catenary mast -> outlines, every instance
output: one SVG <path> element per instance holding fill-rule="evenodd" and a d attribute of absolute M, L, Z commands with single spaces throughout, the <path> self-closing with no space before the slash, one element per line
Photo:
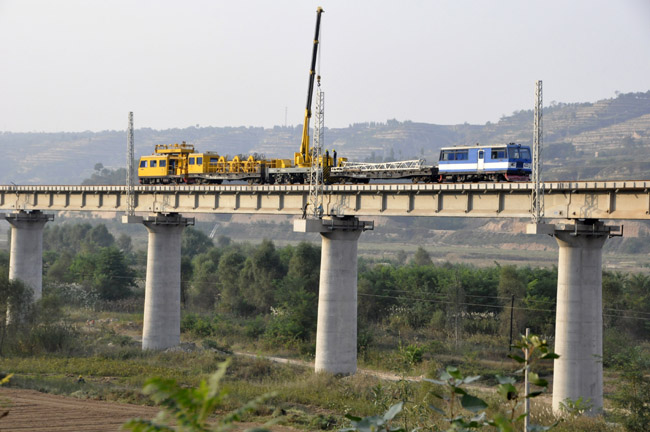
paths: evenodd
<path fill-rule="evenodd" d="M 541 172 L 542 164 L 541 160 L 543 139 L 543 129 L 542 114 L 543 110 L 542 93 L 542 80 L 537 80 L 535 87 L 534 129 L 533 134 L 533 162 L 532 173 L 534 185 L 532 200 L 532 208 L 533 222 L 537 224 L 541 223 L 544 213 L 544 193 L 541 176 Z"/>

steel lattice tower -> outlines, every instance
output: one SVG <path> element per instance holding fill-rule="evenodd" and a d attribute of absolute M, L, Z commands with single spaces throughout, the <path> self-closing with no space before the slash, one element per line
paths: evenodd
<path fill-rule="evenodd" d="M 135 201 L 134 188 L 135 176 L 133 163 L 134 159 L 134 135 L 133 112 L 129 112 L 128 119 L 127 142 L 126 173 L 127 172 L 126 180 L 127 200 L 127 216 L 135 216 Z"/>
<path fill-rule="evenodd" d="M 309 199 L 308 203 L 311 206 L 310 213 L 314 218 L 322 217 L 323 191 L 323 178 L 322 153 L 322 145 L 324 141 L 324 92 L 320 89 L 320 82 L 316 92 L 316 99 L 315 103 L 313 144 L 311 150 L 310 180 Z"/>
<path fill-rule="evenodd" d="M 541 223 L 542 218 L 544 215 L 544 193 L 541 176 L 542 162 L 543 126 L 543 121 L 542 80 L 537 80 L 535 87 L 534 129 L 533 134 L 533 165 L 532 170 L 534 186 L 532 201 L 532 208 L 533 222 L 537 224 Z"/>

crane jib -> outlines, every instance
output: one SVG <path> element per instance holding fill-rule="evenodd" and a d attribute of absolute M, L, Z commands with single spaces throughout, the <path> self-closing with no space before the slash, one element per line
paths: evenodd
<path fill-rule="evenodd" d="M 314 42 L 311 62 L 308 91 L 306 107 L 308 113 L 308 117 L 311 117 L 311 111 L 312 97 L 314 84 L 315 74 L 315 69 L 319 42 L 320 24 L 321 14 L 324 10 L 320 6 L 317 10 L 317 17 L 315 31 Z"/>

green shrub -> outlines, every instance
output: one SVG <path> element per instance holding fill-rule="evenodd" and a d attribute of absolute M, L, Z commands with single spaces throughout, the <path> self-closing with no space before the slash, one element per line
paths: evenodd
<path fill-rule="evenodd" d="M 265 333 L 267 324 L 263 316 L 257 316 L 246 323 L 244 327 L 244 332 L 246 336 L 252 339 L 257 339 Z"/>
<path fill-rule="evenodd" d="M 52 324 L 46 324 L 37 326 L 31 329 L 29 339 L 31 346 L 31 353 L 37 353 L 44 351 L 49 353 L 60 352 L 69 352 L 75 348 L 77 343 L 78 332 L 72 326 L 62 323 L 54 323 Z"/>

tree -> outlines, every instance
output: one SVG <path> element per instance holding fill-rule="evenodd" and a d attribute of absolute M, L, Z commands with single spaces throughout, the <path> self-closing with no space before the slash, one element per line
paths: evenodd
<path fill-rule="evenodd" d="M 358 309 L 358 316 L 360 320 L 371 322 L 379 322 L 388 316 L 390 308 L 398 302 L 397 298 L 393 295 L 395 290 L 397 274 L 396 270 L 392 266 L 386 265 L 378 265 L 366 271 L 361 273 L 359 278 L 358 287 L 359 302 Z"/>
<path fill-rule="evenodd" d="M 213 308 L 217 301 L 219 294 L 218 275 L 218 268 L 221 255 L 220 251 L 216 248 L 211 248 L 208 252 L 195 256 L 192 261 L 192 265 L 191 296 L 191 300 L 194 305 L 206 308 Z"/>
<path fill-rule="evenodd" d="M 95 247 L 108 247 L 114 245 L 115 241 L 114 237 L 108 230 L 104 224 L 100 224 L 95 226 L 89 230 L 86 236 L 86 243 L 87 243 Z"/>
<path fill-rule="evenodd" d="M 205 233 L 190 226 L 183 229 L 181 244 L 181 254 L 192 258 L 197 255 L 205 252 L 214 246 L 212 240 Z"/>
<path fill-rule="evenodd" d="M 123 252 L 116 248 L 117 247 L 112 246 L 101 248 L 95 262 L 96 264 L 93 275 L 93 288 L 97 293 L 101 299 L 110 301 L 122 299 L 128 297 L 131 293 L 131 288 L 134 284 L 133 273 L 126 263 Z"/>
<path fill-rule="evenodd" d="M 634 347 L 629 349 L 625 354 L 626 359 L 623 365 L 621 365 L 619 370 L 622 381 L 613 397 L 614 403 L 617 409 L 615 413 L 616 418 L 625 428 L 628 432 L 646 432 L 650 421 L 650 380 L 647 376 L 647 372 L 650 368 L 650 356 L 639 347 Z"/>
<path fill-rule="evenodd" d="M 17 280 L 9 280 L 2 271 L 3 276 L 0 276 L 0 355 L 2 354 L 7 337 L 10 335 L 14 337 L 24 330 L 24 324 L 30 317 L 33 307 L 33 291 L 21 281 Z"/>
<path fill-rule="evenodd" d="M 124 185 L 126 182 L 126 168 L 118 168 L 113 170 L 111 169 L 104 168 L 102 164 L 95 164 L 95 172 L 91 174 L 91 177 L 83 180 L 81 184 L 84 185 Z"/>
<path fill-rule="evenodd" d="M 295 339 L 306 340 L 312 337 L 316 330 L 318 303 L 318 295 L 320 260 L 320 252 L 319 248 L 303 241 L 293 250 L 288 262 L 288 270 L 286 275 L 278 285 L 275 294 L 275 302 L 279 313 L 275 313 L 267 330 L 267 335 L 274 338 L 291 340 Z M 281 252 L 286 252 L 288 248 L 284 248 Z"/>
<path fill-rule="evenodd" d="M 502 299 L 503 303 L 503 307 L 500 319 L 502 330 L 502 334 L 508 334 L 510 326 L 510 320 L 511 312 L 514 318 L 513 327 L 517 333 L 523 333 L 526 323 L 526 316 L 527 312 L 523 308 L 522 302 L 526 294 L 526 283 L 525 279 L 521 277 L 514 265 L 506 265 L 500 267 L 498 294 Z M 515 309 L 511 311 L 511 299 L 513 295 L 515 298 Z"/>
<path fill-rule="evenodd" d="M 129 255 L 132 251 L 132 240 L 130 236 L 126 234 L 122 233 L 118 238 L 116 242 L 116 246 L 124 253 Z"/>
<path fill-rule="evenodd" d="M 318 292 L 320 269 L 320 248 L 309 243 L 305 242 L 301 242 L 295 249 L 288 263 L 287 276 L 295 280 L 299 283 L 301 288 L 308 292 L 314 293 Z"/>
<path fill-rule="evenodd" d="M 69 270 L 73 261 L 73 257 L 71 253 L 67 251 L 63 251 L 62 253 L 57 255 L 54 261 L 49 266 L 46 271 L 46 280 L 54 282 L 63 283 L 72 282 L 72 276 Z"/>
<path fill-rule="evenodd" d="M 424 266 L 431 265 L 432 263 L 431 259 L 429 254 L 423 247 L 419 246 L 414 255 L 412 261 L 414 265 L 419 266 Z"/>
<path fill-rule="evenodd" d="M 119 249 L 114 246 L 100 248 L 96 253 L 85 253 L 79 254 L 73 259 L 69 269 L 73 276 L 73 280 L 83 284 L 96 293 L 100 299 L 112 301 L 128 297 L 131 293 L 131 287 L 134 286 L 134 274 L 127 264 L 124 255 Z"/>
<path fill-rule="evenodd" d="M 222 255 L 219 261 L 217 274 L 218 290 L 220 294 L 220 300 L 218 306 L 221 309 L 234 312 L 238 314 L 243 314 L 249 312 L 251 307 L 239 290 L 239 284 L 240 272 L 243 267 L 246 260 L 245 256 L 237 249 L 233 248 Z"/>
<path fill-rule="evenodd" d="M 265 239 L 256 249 L 251 257 L 247 259 L 241 272 L 240 285 L 240 291 L 246 298 L 248 303 L 254 307 L 257 312 L 267 313 L 274 304 L 274 294 L 275 288 L 274 284 L 284 276 L 285 270 L 281 264 L 280 258 L 272 241 Z"/>

